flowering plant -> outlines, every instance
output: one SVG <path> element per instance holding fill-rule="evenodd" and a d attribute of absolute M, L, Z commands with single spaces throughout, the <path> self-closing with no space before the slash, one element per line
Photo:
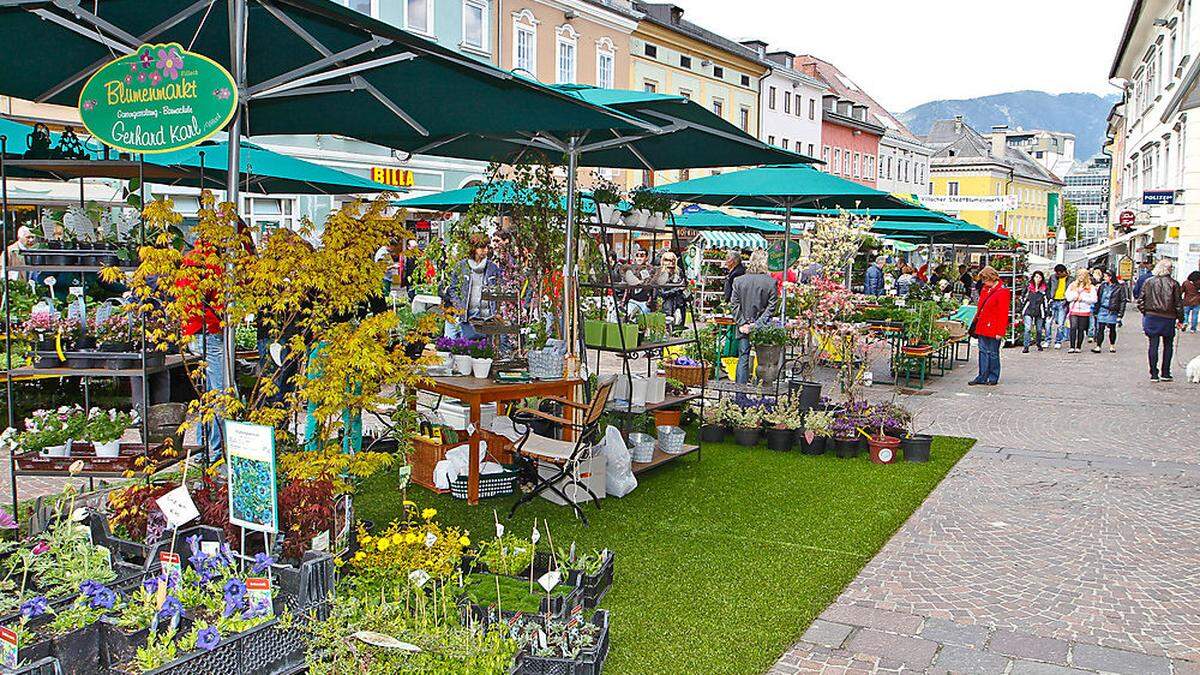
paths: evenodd
<path fill-rule="evenodd" d="M 811 410 L 804 416 L 804 428 L 806 432 L 810 432 L 819 437 L 830 437 L 833 433 L 833 427 L 834 417 L 832 413 L 825 411 Z"/>
<path fill-rule="evenodd" d="M 94 443 L 108 443 L 119 439 L 132 424 L 134 419 L 132 414 L 114 409 L 107 409 L 93 408 L 88 414 L 84 429 L 85 438 Z"/>
<path fill-rule="evenodd" d="M 48 311 L 32 311 L 29 318 L 21 326 L 21 330 L 26 336 L 35 337 L 39 340 L 49 339 L 53 335 L 59 333 L 68 333 L 79 328 L 79 322 L 72 318 L 61 318 Z"/>
<path fill-rule="evenodd" d="M 725 425 L 729 422 L 728 415 L 728 408 L 731 404 L 727 399 L 721 399 L 715 402 L 704 404 L 702 419 L 704 424 L 710 426 L 721 426 Z"/>
<path fill-rule="evenodd" d="M 441 337 L 436 342 L 436 347 L 438 351 L 448 351 L 454 355 L 466 356 L 470 354 L 471 350 L 479 347 L 483 344 L 483 340 L 466 338 L 453 338 Z"/>
<path fill-rule="evenodd" d="M 40 451 L 48 447 L 61 445 L 72 439 L 82 439 L 87 418 L 79 406 L 62 406 L 55 410 L 36 410 L 24 421 L 25 430 L 19 433 L 10 427 L 0 437 L 0 443 L 11 448 L 17 448 L 27 451 Z"/>
<path fill-rule="evenodd" d="M 748 397 L 740 397 L 726 410 L 726 418 L 731 427 L 749 429 L 759 428 L 762 424 L 764 411 L 762 402 Z"/>
<path fill-rule="evenodd" d="M 476 559 L 485 565 L 488 570 L 494 574 L 504 576 L 514 576 L 519 574 L 533 563 L 534 557 L 534 545 L 530 539 L 522 538 L 511 533 L 507 533 L 499 537 L 480 543 Z"/>
<path fill-rule="evenodd" d="M 404 519 L 392 521 L 388 526 L 372 535 L 360 526 L 358 539 L 360 548 L 347 563 L 357 571 L 352 582 L 360 589 L 390 587 L 396 578 L 406 577 L 410 572 L 421 570 L 431 578 L 448 578 L 458 567 L 464 548 L 471 544 L 465 532 L 453 527 L 443 527 L 433 519 L 437 511 L 433 509 L 418 510 L 416 504 L 410 501 L 404 501 Z"/>
<path fill-rule="evenodd" d="M 688 367 L 695 367 L 704 365 L 701 362 L 688 356 L 679 356 L 674 358 L 671 362 L 674 365 Z"/>
<path fill-rule="evenodd" d="M 104 320 L 99 322 L 94 322 L 92 330 L 96 340 L 100 343 L 122 343 L 131 341 L 131 326 L 128 316 L 122 313 L 114 313 Z"/>
<path fill-rule="evenodd" d="M 795 430 L 802 426 L 803 417 L 799 409 L 799 397 L 781 397 L 770 411 L 763 414 L 763 422 L 778 429 L 786 429 Z"/>

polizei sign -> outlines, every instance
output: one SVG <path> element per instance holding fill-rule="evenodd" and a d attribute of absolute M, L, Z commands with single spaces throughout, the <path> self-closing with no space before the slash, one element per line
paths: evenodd
<path fill-rule="evenodd" d="M 142 46 L 133 53 L 108 63 L 95 72 L 81 90 L 79 108 L 83 124 L 92 135 L 108 146 L 132 153 L 160 153 L 194 146 L 224 128 L 236 110 L 237 92 L 233 77 L 218 64 L 204 56 L 186 50 L 176 43 Z"/>

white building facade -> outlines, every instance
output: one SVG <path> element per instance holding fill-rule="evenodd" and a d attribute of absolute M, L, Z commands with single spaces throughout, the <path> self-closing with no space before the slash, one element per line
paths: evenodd
<path fill-rule="evenodd" d="M 1123 86 L 1123 150 L 1112 159 L 1119 177 L 1120 194 L 1114 195 L 1115 217 L 1135 222 L 1129 252 L 1132 257 L 1156 260 L 1163 257 L 1176 261 L 1176 277 L 1182 280 L 1190 271 L 1200 268 L 1200 110 L 1200 96 L 1196 90 L 1200 67 L 1196 57 L 1200 43 L 1200 27 L 1191 0 L 1144 0 L 1133 3 L 1109 76 Z"/>
<path fill-rule="evenodd" d="M 887 116 L 876 116 L 887 130 L 879 143 L 877 178 L 877 189 L 887 192 L 902 194 L 913 194 L 919 197 L 926 196 L 930 193 L 929 170 L 933 149 L 910 134 L 906 130 L 889 126 Z"/>
<path fill-rule="evenodd" d="M 821 81 L 791 68 L 796 54 L 784 51 L 767 52 L 765 43 L 753 41 L 741 43 L 758 51 L 770 68 L 759 84 L 759 140 L 818 159 L 821 151 L 822 107 L 822 96 L 828 89 Z"/>

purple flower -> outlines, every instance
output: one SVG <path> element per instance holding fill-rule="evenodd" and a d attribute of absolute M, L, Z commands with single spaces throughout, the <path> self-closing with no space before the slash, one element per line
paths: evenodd
<path fill-rule="evenodd" d="M 179 600 L 173 596 L 168 595 L 158 612 L 158 617 L 160 621 L 170 620 L 182 614 L 183 609 Z"/>
<path fill-rule="evenodd" d="M 700 362 L 694 359 L 684 356 L 675 358 L 674 364 L 680 366 L 701 366 Z"/>
<path fill-rule="evenodd" d="M 219 100 L 227 100 L 231 97 L 231 93 L 228 87 L 222 87 L 214 90 L 213 93 L 214 97 Z"/>
<path fill-rule="evenodd" d="M 227 543 L 222 543 L 220 549 L 220 555 L 226 567 L 234 567 L 236 560 L 234 554 Z"/>
<path fill-rule="evenodd" d="M 79 588 L 80 594 L 89 597 L 89 598 L 95 595 L 100 590 L 106 587 L 102 584 L 93 580 L 86 580 L 81 583 Z"/>
<path fill-rule="evenodd" d="M 102 608 L 106 609 L 110 609 L 115 605 L 117 597 L 115 593 L 107 587 L 101 586 L 99 590 L 90 597 L 90 607 L 94 609 Z"/>
<path fill-rule="evenodd" d="M 27 621 L 41 616 L 49 611 L 49 605 L 45 596 L 36 596 L 20 604 L 20 613 Z"/>
<path fill-rule="evenodd" d="M 177 588 L 179 581 L 178 575 L 173 572 L 167 576 L 159 575 L 145 579 L 142 584 L 143 588 L 147 593 L 152 594 L 157 593 L 158 582 L 165 579 L 167 588 L 172 589 Z"/>
<path fill-rule="evenodd" d="M 31 550 L 31 553 L 36 556 L 41 555 L 48 551 L 50 547 L 48 543 L 44 541 L 40 541 L 36 544 L 35 544 Z"/>
<path fill-rule="evenodd" d="M 212 626 L 208 626 L 198 631 L 196 645 L 199 648 L 209 651 L 213 650 L 218 644 L 220 640 L 220 636 L 216 627 Z"/>
<path fill-rule="evenodd" d="M 158 59 L 156 65 L 157 69 L 161 72 L 163 78 L 167 78 L 173 80 L 177 80 L 179 75 L 179 70 L 183 64 L 183 58 L 175 48 L 165 49 L 158 50 Z"/>
<path fill-rule="evenodd" d="M 243 613 L 243 619 L 263 618 L 270 615 L 271 605 L 271 599 L 264 597 L 255 602 L 252 606 L 247 608 Z"/>
<path fill-rule="evenodd" d="M 244 583 L 237 579 L 229 579 L 224 586 L 224 591 L 225 609 L 223 614 L 226 618 L 231 616 L 245 605 L 246 588 Z"/>
<path fill-rule="evenodd" d="M 193 534 L 185 539 L 185 540 L 193 554 L 201 552 L 200 542 L 200 538 L 199 534 Z"/>
<path fill-rule="evenodd" d="M 16 529 L 18 525 L 16 519 L 5 511 L 0 510 L 0 529 Z"/>
<path fill-rule="evenodd" d="M 142 68 L 147 70 L 153 67 L 154 63 L 154 58 L 149 49 L 145 49 L 139 55 L 139 61 Z"/>
<path fill-rule="evenodd" d="M 253 573 L 260 574 L 266 572 L 275 561 L 275 559 L 266 553 L 258 553 L 255 556 L 252 568 Z"/>

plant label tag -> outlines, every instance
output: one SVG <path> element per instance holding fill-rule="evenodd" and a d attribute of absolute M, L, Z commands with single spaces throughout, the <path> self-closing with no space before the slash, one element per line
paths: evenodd
<path fill-rule="evenodd" d="M 311 539 L 311 544 L 312 550 L 320 552 L 326 552 L 329 550 L 330 538 L 330 534 L 329 530 L 325 530 Z"/>
<path fill-rule="evenodd" d="M 194 503 L 186 486 L 182 485 L 157 498 L 156 502 L 167 520 L 168 526 L 178 528 L 199 517 L 200 513 Z"/>
<path fill-rule="evenodd" d="M 205 541 L 201 541 L 200 546 L 201 552 L 209 556 L 217 556 L 220 550 L 220 546 L 218 542 Z"/>
<path fill-rule="evenodd" d="M 538 584 L 548 593 L 552 591 L 559 583 L 561 579 L 561 573 L 557 570 L 552 570 L 547 572 L 537 579 Z"/>
<path fill-rule="evenodd" d="M 810 444 L 814 442 L 816 435 L 814 431 L 806 431 L 804 435 L 806 442 Z"/>
<path fill-rule="evenodd" d="M 426 548 L 431 548 L 436 543 L 438 539 L 436 535 L 431 532 L 426 534 L 424 540 L 424 544 Z"/>
<path fill-rule="evenodd" d="M 181 579 L 181 560 L 179 554 L 165 551 L 159 553 L 159 558 L 163 572 L 164 578 L 169 580 L 174 574 L 176 578 Z"/>
<path fill-rule="evenodd" d="M 531 535 L 531 540 L 533 544 L 537 544 L 540 540 L 540 532 L 535 524 L 533 527 Z"/>
<path fill-rule="evenodd" d="M 419 588 L 429 581 L 430 577 L 428 573 L 421 569 L 411 570 L 408 576 L 409 580 L 415 584 Z"/>
<path fill-rule="evenodd" d="M 503 524 L 497 522 L 495 527 L 496 531 L 496 538 L 500 538 L 504 536 L 505 528 Z"/>
<path fill-rule="evenodd" d="M 83 297 L 83 288 L 80 286 L 71 286 L 68 290 L 70 295 L 79 297 Z"/>
<path fill-rule="evenodd" d="M 576 543 L 572 541 L 569 551 L 569 562 L 575 562 L 576 558 Z"/>
<path fill-rule="evenodd" d="M 469 423 L 467 429 L 468 436 L 474 435 L 476 431 L 476 427 L 473 423 Z"/>
<path fill-rule="evenodd" d="M 421 647 L 405 642 L 401 641 L 389 635 L 371 631 L 357 631 L 350 636 L 369 645 L 383 648 L 403 651 L 411 653 L 417 653 L 421 651 Z"/>
<path fill-rule="evenodd" d="M 271 358 L 277 367 L 282 367 L 283 363 L 283 345 L 278 342 L 272 342 L 268 347 Z"/>
<path fill-rule="evenodd" d="M 10 669 L 15 670 L 18 664 L 18 637 L 16 632 L 6 627 L 0 626 L 0 664 Z"/>
<path fill-rule="evenodd" d="M 268 616 L 273 616 L 274 612 L 273 608 L 271 592 L 271 579 L 262 577 L 252 577 L 246 579 L 247 599 L 248 605 L 252 608 L 263 606 L 266 607 Z"/>
<path fill-rule="evenodd" d="M 406 465 L 399 468 L 398 473 L 398 489 L 402 490 L 406 489 L 410 482 L 412 471 L 412 465 Z"/>

